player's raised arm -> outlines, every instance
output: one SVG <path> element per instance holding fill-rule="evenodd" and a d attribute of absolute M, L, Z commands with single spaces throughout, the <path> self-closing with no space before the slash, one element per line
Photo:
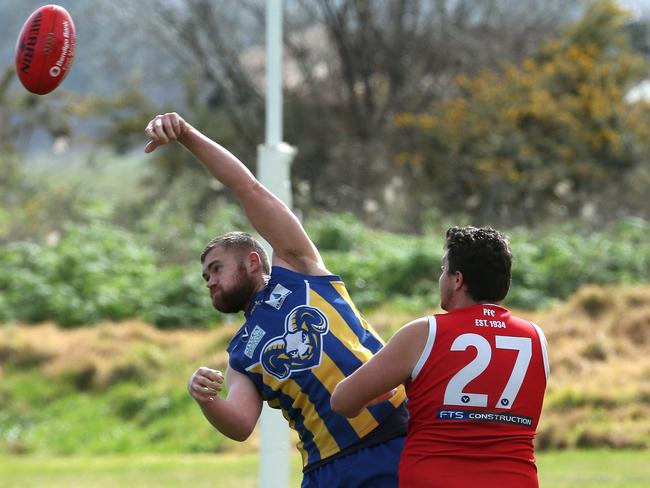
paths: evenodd
<path fill-rule="evenodd" d="M 273 247 L 273 263 L 307 274 L 329 274 L 317 249 L 307 235 L 299 220 L 285 204 L 258 181 L 245 165 L 224 147 L 204 135 L 185 121 L 176 112 L 157 116 L 149 122 L 145 132 L 151 140 L 145 148 L 145 152 L 151 152 L 159 146 L 175 140 L 184 145 L 211 173 L 214 177 L 235 193 L 254 228 Z"/>

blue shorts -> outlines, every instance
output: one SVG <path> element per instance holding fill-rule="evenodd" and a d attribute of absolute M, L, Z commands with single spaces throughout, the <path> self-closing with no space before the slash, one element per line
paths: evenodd
<path fill-rule="evenodd" d="M 335 459 L 304 475 L 301 488 L 398 488 L 398 471 L 400 455 L 404 445 L 405 437 L 403 436 L 373 446 L 361 449 L 348 455 Z"/>

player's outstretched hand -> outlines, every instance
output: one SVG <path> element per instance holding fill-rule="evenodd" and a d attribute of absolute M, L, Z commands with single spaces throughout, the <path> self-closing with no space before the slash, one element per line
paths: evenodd
<path fill-rule="evenodd" d="M 149 153 L 156 149 L 157 147 L 179 139 L 189 130 L 189 126 L 179 114 L 174 112 L 155 116 L 148 124 L 144 132 L 150 140 L 144 149 L 145 153 Z"/>
<path fill-rule="evenodd" d="M 207 367 L 199 367 L 191 377 L 188 383 L 188 391 L 193 398 L 200 402 L 205 402 L 212 401 L 219 393 L 222 390 L 224 378 L 221 371 L 212 369 Z"/>

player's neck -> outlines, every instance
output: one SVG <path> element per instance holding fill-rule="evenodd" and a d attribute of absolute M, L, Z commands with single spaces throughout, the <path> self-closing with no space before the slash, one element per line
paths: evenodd
<path fill-rule="evenodd" d="M 453 298 L 452 302 L 447 311 L 451 312 L 455 310 L 474 306 L 479 305 L 491 304 L 494 305 L 499 305 L 499 302 L 481 301 L 477 301 L 473 299 L 466 293 L 460 293 Z"/>

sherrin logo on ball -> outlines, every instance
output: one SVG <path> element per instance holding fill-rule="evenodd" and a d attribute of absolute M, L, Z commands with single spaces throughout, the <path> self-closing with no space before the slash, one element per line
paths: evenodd
<path fill-rule="evenodd" d="M 35 94 L 43 95 L 51 92 L 61 84 L 70 70 L 74 56 L 75 48 L 75 28 L 71 17 L 67 11 L 59 5 L 50 4 L 41 7 L 32 13 L 23 26 L 17 39 L 15 63 L 18 77 L 25 88 Z"/>

